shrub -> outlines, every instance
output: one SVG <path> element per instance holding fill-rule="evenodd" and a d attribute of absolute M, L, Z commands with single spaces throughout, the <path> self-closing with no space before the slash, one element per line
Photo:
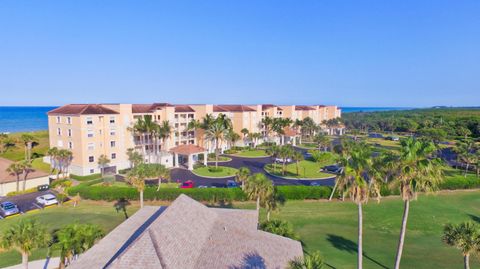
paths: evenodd
<path fill-rule="evenodd" d="M 328 199 L 332 191 L 332 187 L 326 186 L 277 186 L 277 190 L 285 199 L 290 200 L 318 199 Z"/>
<path fill-rule="evenodd" d="M 226 154 L 235 154 L 239 151 L 237 151 L 233 149 L 228 149 L 223 152 Z"/>
<path fill-rule="evenodd" d="M 465 178 L 461 176 L 459 177 L 454 177 L 445 179 L 440 185 L 439 188 L 442 189 L 446 190 L 465 189 L 469 189 L 480 188 L 480 181 L 478 178 L 470 177 Z"/>
<path fill-rule="evenodd" d="M 118 170 L 118 173 L 124 175 L 128 173 L 131 169 L 129 168 L 125 168 L 127 169 L 122 169 Z"/>
<path fill-rule="evenodd" d="M 71 187 L 72 186 L 72 182 L 70 180 L 66 179 L 60 179 L 62 180 L 57 180 L 53 181 L 50 185 L 50 188 L 56 188 L 57 186 L 61 186 L 67 188 L 67 187 Z"/>
<path fill-rule="evenodd" d="M 8 197 L 24 194 L 30 193 L 37 192 L 37 187 L 33 187 L 35 188 L 26 189 L 25 191 L 15 191 L 7 193 L 6 196 Z"/>
<path fill-rule="evenodd" d="M 199 162 L 196 162 L 193 166 L 194 170 L 195 169 L 199 168 L 204 167 L 204 164 Z"/>
<path fill-rule="evenodd" d="M 94 174 L 86 176 L 82 176 L 71 174 L 70 173 L 70 178 L 74 179 L 78 181 L 87 181 L 96 179 L 101 178 L 101 174 Z"/>
<path fill-rule="evenodd" d="M 212 173 L 218 173 L 223 171 L 223 168 L 221 167 L 216 167 L 210 166 L 209 168 L 208 166 L 208 171 Z"/>

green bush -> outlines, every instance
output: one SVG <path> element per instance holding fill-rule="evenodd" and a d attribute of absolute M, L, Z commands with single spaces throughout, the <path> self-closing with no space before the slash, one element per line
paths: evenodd
<path fill-rule="evenodd" d="M 88 181 L 96 179 L 101 178 L 101 174 L 94 174 L 86 176 L 82 176 L 71 174 L 70 173 L 70 178 L 79 181 Z"/>
<path fill-rule="evenodd" d="M 123 175 L 128 173 L 131 169 L 129 168 L 125 168 L 127 169 L 122 169 L 118 170 L 118 173 Z"/>
<path fill-rule="evenodd" d="M 7 193 L 6 196 L 9 197 L 18 195 L 31 193 L 36 192 L 37 192 L 37 187 L 33 187 L 35 188 L 26 189 L 25 191 L 15 191 Z"/>
<path fill-rule="evenodd" d="M 226 154 L 235 154 L 239 151 L 237 151 L 233 149 L 228 149 L 223 152 Z"/>
<path fill-rule="evenodd" d="M 332 191 L 332 188 L 328 186 L 278 186 L 277 189 L 278 193 L 288 200 L 295 200 L 316 199 L 328 199 Z"/>
<path fill-rule="evenodd" d="M 71 181 L 67 179 L 60 179 L 62 180 L 57 180 L 53 181 L 50 185 L 50 188 L 54 188 L 58 186 L 66 187 L 70 187 L 72 185 L 72 181 Z"/>
<path fill-rule="evenodd" d="M 440 185 L 440 189 L 446 190 L 465 189 L 469 189 L 480 188 L 480 180 L 479 178 L 469 177 L 466 178 L 462 177 L 451 177 L 453 178 L 448 178 L 443 181 Z"/>
<path fill-rule="evenodd" d="M 212 173 L 218 173 L 223 171 L 223 168 L 222 167 L 218 167 L 210 166 L 209 168 L 208 166 L 208 171 Z"/>

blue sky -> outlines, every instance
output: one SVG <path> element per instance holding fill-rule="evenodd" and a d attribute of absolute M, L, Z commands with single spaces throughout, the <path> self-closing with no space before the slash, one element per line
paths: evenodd
<path fill-rule="evenodd" d="M 438 105 L 465 106 L 480 106 L 480 1 L 319 1 L 263 1 L 86 1 L 9 1 L 0 1 L 0 105 L 59 105 L 67 103 L 131 102 L 216 103 L 336 104 L 344 106 L 396 106 L 419 107 Z"/>

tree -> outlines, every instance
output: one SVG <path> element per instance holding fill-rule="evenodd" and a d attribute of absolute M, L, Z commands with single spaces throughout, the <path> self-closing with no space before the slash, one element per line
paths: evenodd
<path fill-rule="evenodd" d="M 454 247 L 460 250 L 464 258 L 464 269 L 470 269 L 469 261 L 470 255 L 476 252 L 480 252 L 480 230 L 476 225 L 471 222 L 465 222 L 457 225 L 447 224 L 444 228 L 444 233 L 442 239 L 446 244 Z"/>
<path fill-rule="evenodd" d="M 96 225 L 90 224 L 83 224 L 73 223 L 63 227 L 55 233 L 56 241 L 53 247 L 60 250 L 60 261 L 59 268 L 62 269 L 71 262 L 72 258 L 76 255 L 83 253 L 90 248 L 100 239 L 105 235 L 102 229 Z"/>
<path fill-rule="evenodd" d="M 313 140 L 314 140 L 315 143 L 317 143 L 318 147 L 319 150 L 323 150 L 324 152 L 327 150 L 331 143 L 329 138 L 324 134 L 323 133 L 319 133 L 315 135 Z"/>
<path fill-rule="evenodd" d="M 235 146 L 236 142 L 240 140 L 240 135 L 236 133 L 231 129 L 225 134 L 225 138 L 230 144 L 230 148 L 234 146 Z"/>
<path fill-rule="evenodd" d="M 65 178 L 67 173 L 70 165 L 73 159 L 73 154 L 70 150 L 64 149 L 60 149 L 62 150 L 58 150 L 57 156 L 59 165 L 59 169 L 57 173 L 57 180 L 60 173 L 63 173 L 63 177 Z"/>
<path fill-rule="evenodd" d="M 26 161 L 30 161 L 31 159 L 31 151 L 35 142 L 37 142 L 36 138 L 32 135 L 27 133 L 23 133 L 25 134 L 22 134 L 20 140 L 24 143 L 25 149 L 25 159 Z"/>
<path fill-rule="evenodd" d="M 472 132 L 467 128 L 463 126 L 459 126 L 456 130 L 456 131 L 459 136 L 463 136 L 465 140 L 466 138 L 467 140 L 468 136 L 472 135 Z"/>
<path fill-rule="evenodd" d="M 16 189 L 17 193 L 20 189 L 19 186 L 20 180 L 20 176 L 24 171 L 24 164 L 21 162 L 14 162 L 16 163 L 11 163 L 5 171 L 14 176 L 16 176 Z"/>
<path fill-rule="evenodd" d="M 285 175 L 286 169 L 286 164 L 288 159 L 292 157 L 295 151 L 292 146 L 288 145 L 283 146 L 279 147 L 278 157 L 281 158 L 282 162 L 282 175 Z"/>
<path fill-rule="evenodd" d="M 244 192 L 245 190 L 245 182 L 247 181 L 251 174 L 251 170 L 246 167 L 240 167 L 236 173 L 235 180 L 239 183 L 241 184 L 241 188 Z"/>
<path fill-rule="evenodd" d="M 134 186 L 136 188 L 140 195 L 140 207 L 143 208 L 143 195 L 145 188 L 145 180 L 148 176 L 146 164 L 141 164 L 135 167 L 127 173 L 126 177 L 130 184 Z"/>
<path fill-rule="evenodd" d="M 108 159 L 108 157 L 106 155 L 102 154 L 98 159 L 98 165 L 100 166 L 102 177 L 104 176 L 104 170 L 108 165 L 110 163 L 110 159 Z"/>
<path fill-rule="evenodd" d="M 300 152 L 295 150 L 295 151 L 292 152 L 292 160 L 295 162 L 296 166 L 296 171 L 298 177 L 299 175 L 299 164 L 304 158 L 303 154 Z"/>
<path fill-rule="evenodd" d="M 25 191 L 26 189 L 26 185 L 28 176 L 30 172 L 35 171 L 33 170 L 32 169 L 32 165 L 30 161 L 22 161 L 23 171 L 23 183 L 22 190 Z"/>
<path fill-rule="evenodd" d="M 276 145 L 271 145 L 266 151 L 267 154 L 271 156 L 272 162 L 273 171 L 275 174 L 276 170 L 276 159 L 279 157 L 281 148 L 280 147 Z"/>
<path fill-rule="evenodd" d="M 310 138 L 314 135 L 315 132 L 319 130 L 319 129 L 318 125 L 314 122 L 312 118 L 308 117 L 307 117 L 303 119 L 302 130 L 302 135 L 304 135 Z"/>
<path fill-rule="evenodd" d="M 291 269 L 323 269 L 325 264 L 320 252 L 316 251 L 312 253 L 305 256 L 304 258 L 298 257 L 293 260 L 289 262 L 288 268 Z"/>
<path fill-rule="evenodd" d="M 158 183 L 157 190 L 158 192 L 160 189 L 161 183 L 163 179 L 169 180 L 170 178 L 170 170 L 165 167 L 164 165 L 158 164 L 144 164 L 147 169 L 147 173 L 148 177 L 155 177 L 158 179 Z"/>
<path fill-rule="evenodd" d="M 243 128 L 240 132 L 242 133 L 243 137 L 243 139 L 246 139 L 247 135 L 248 137 L 249 131 L 247 128 Z"/>
<path fill-rule="evenodd" d="M 6 134 L 2 134 L 4 133 L 0 134 L 0 153 L 4 153 L 10 149 L 11 147 L 15 147 L 15 146 L 17 142 L 15 139 L 10 137 Z"/>
<path fill-rule="evenodd" d="M 170 125 L 169 121 L 163 121 L 159 127 L 158 125 L 158 135 L 162 142 L 163 148 L 166 149 L 169 147 L 166 144 L 166 143 L 171 135 L 172 131 L 172 127 Z"/>
<path fill-rule="evenodd" d="M 245 185 L 245 191 L 250 200 L 256 200 L 256 209 L 259 213 L 260 206 L 261 201 L 266 199 L 270 195 L 274 192 L 273 185 L 271 181 L 267 179 L 265 175 L 260 173 L 256 173 L 249 177 Z"/>
<path fill-rule="evenodd" d="M 32 250 L 39 248 L 46 247 L 50 241 L 51 237 L 46 228 L 38 222 L 32 219 L 22 219 L 16 224 L 11 225 L 3 234 L 1 238 L 1 247 L 7 249 L 14 249 L 22 254 L 22 260 L 23 268 L 28 269 L 28 261 L 29 255 Z"/>
<path fill-rule="evenodd" d="M 443 179 L 441 167 L 441 162 L 437 159 L 430 157 L 437 148 L 430 142 L 421 141 L 411 137 L 401 141 L 400 155 L 396 161 L 396 172 L 390 176 L 393 178 L 392 187 L 398 187 L 404 204 L 403 216 L 395 263 L 395 269 L 399 269 L 403 250 L 407 223 L 409 212 L 410 201 L 416 199 L 418 191 L 424 191 L 426 192 L 435 190 Z"/>
<path fill-rule="evenodd" d="M 137 165 L 141 163 L 143 163 L 144 158 L 139 152 L 135 151 L 136 150 L 132 148 L 128 148 L 126 153 L 129 161 L 130 163 L 130 169 L 134 168 Z"/>
<path fill-rule="evenodd" d="M 269 220 L 265 221 L 260 224 L 260 229 L 264 231 L 285 237 L 290 238 L 294 240 L 299 240 L 299 236 L 295 233 L 291 223 L 287 222 L 288 221 L 273 219 L 275 220 Z"/>
<path fill-rule="evenodd" d="M 221 114 L 216 118 L 207 126 L 203 126 L 205 133 L 206 138 L 215 144 L 215 167 L 218 167 L 218 157 L 220 153 L 220 144 L 222 140 L 223 140 L 225 136 L 231 129 L 232 124 L 230 119 L 223 114 Z"/>
<path fill-rule="evenodd" d="M 458 143 L 455 149 L 455 151 L 459 160 L 465 163 L 465 170 L 464 177 L 466 177 L 468 172 L 469 166 L 476 161 L 476 157 L 474 153 L 473 153 L 476 147 L 475 142 L 471 140 L 466 140 L 463 142 Z"/>
<path fill-rule="evenodd" d="M 273 123 L 273 118 L 267 116 L 261 119 L 261 124 L 265 134 L 265 138 L 267 138 L 267 140 L 270 140 L 270 136 L 271 130 Z"/>
<path fill-rule="evenodd" d="M 47 150 L 47 156 L 49 156 L 50 164 L 51 168 L 50 173 L 50 175 L 54 175 L 53 174 L 58 167 L 58 161 L 57 163 L 58 157 L 58 148 L 56 147 L 52 147 Z"/>
<path fill-rule="evenodd" d="M 270 220 L 270 216 L 273 211 L 279 210 L 279 205 L 284 205 L 285 201 L 284 197 L 278 193 L 275 187 L 273 187 L 273 191 L 269 192 L 267 196 L 263 198 L 261 202 L 261 206 L 263 207 L 267 210 L 267 214 L 266 216 L 268 221 Z"/>

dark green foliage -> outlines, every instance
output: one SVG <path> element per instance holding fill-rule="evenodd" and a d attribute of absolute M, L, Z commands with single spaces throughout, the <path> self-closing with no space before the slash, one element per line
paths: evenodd
<path fill-rule="evenodd" d="M 101 178 L 101 174 L 94 174 L 86 176 L 82 176 L 71 174 L 70 173 L 70 178 L 79 181 L 88 181 L 96 179 Z"/>
<path fill-rule="evenodd" d="M 221 167 L 215 167 L 211 166 L 213 167 L 208 167 L 208 171 L 212 173 L 218 173 L 223 171 L 223 168 Z"/>

